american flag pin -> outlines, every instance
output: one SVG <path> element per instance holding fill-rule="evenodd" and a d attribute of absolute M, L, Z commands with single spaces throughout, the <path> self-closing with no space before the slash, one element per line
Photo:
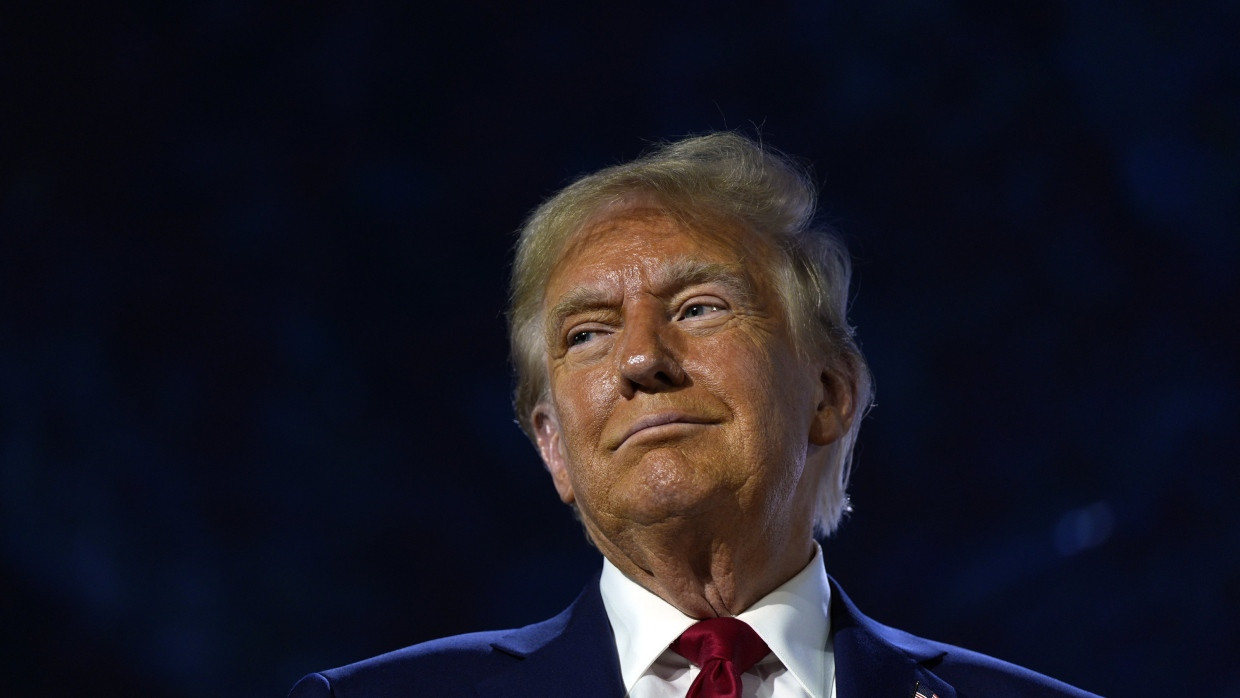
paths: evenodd
<path fill-rule="evenodd" d="M 921 688 L 920 682 L 916 682 L 914 688 L 911 698 L 939 698 L 937 694 L 927 688 Z"/>

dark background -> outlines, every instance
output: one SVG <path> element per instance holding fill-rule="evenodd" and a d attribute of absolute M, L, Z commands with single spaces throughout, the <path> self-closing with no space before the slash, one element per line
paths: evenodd
<path fill-rule="evenodd" d="M 1240 517 L 1237 496 L 1240 216 L 1240 11 L 1234 2 L 799 2 L 766 3 L 439 4 L 111 3 L 10 7 L 0 25 L 0 554 L 0 657 L 9 689 L 29 695 L 281 696 L 299 676 L 438 635 L 530 623 L 562 609 L 599 565 L 510 416 L 503 307 L 511 235 L 531 207 L 577 174 L 638 155 L 654 140 L 725 127 L 742 130 L 814 163 L 826 218 L 845 233 L 857 258 L 855 322 L 877 379 L 878 403 L 864 426 L 852 492 L 857 511 L 825 548 L 829 568 L 871 616 L 918 633 L 982 650 L 1109 695 L 1240 696 Z"/>

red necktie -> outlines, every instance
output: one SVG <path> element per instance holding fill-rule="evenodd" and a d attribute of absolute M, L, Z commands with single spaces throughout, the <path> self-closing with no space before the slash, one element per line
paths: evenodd
<path fill-rule="evenodd" d="M 731 617 L 719 617 L 701 621 L 692 626 L 670 645 L 671 649 L 700 667 L 701 671 L 690 687 L 686 698 L 741 698 L 741 676 L 770 652 L 769 648 L 751 627 L 742 621 Z"/>

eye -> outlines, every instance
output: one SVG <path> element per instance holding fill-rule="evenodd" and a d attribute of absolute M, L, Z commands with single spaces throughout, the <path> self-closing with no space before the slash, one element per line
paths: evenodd
<path fill-rule="evenodd" d="M 681 317 L 685 319 L 702 317 L 714 313 L 724 311 L 724 305 L 708 302 L 699 302 L 686 305 L 681 313 Z"/>
<path fill-rule="evenodd" d="M 573 333 L 569 337 L 569 346 L 576 346 L 591 341 L 599 333 L 596 331 L 588 330 Z"/>

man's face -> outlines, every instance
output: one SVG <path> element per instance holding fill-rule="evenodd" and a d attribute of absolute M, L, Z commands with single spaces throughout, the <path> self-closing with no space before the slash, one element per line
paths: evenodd
<path fill-rule="evenodd" d="M 824 368 L 797 356 L 779 296 L 766 272 L 772 254 L 765 244 L 738 227 L 692 229 L 656 209 L 633 207 L 578 232 L 549 277 L 544 304 L 550 401 L 535 408 L 534 425 L 540 450 L 564 502 L 576 503 L 593 538 L 603 548 L 640 528 L 679 520 L 707 526 L 721 534 L 752 527 L 774 534 L 810 534 L 821 460 L 806 457 L 837 438 Z"/>

